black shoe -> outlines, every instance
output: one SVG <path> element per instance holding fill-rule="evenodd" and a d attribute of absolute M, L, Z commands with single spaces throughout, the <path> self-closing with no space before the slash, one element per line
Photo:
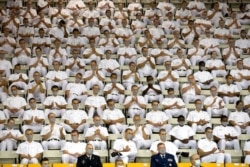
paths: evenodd
<path fill-rule="evenodd" d="M 123 155 L 119 152 L 112 152 L 111 155 L 112 157 L 121 156 Z"/>

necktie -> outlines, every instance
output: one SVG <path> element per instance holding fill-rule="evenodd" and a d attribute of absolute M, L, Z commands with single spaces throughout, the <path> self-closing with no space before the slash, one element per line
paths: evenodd
<path fill-rule="evenodd" d="M 163 160 L 165 157 L 165 155 L 162 155 Z"/>

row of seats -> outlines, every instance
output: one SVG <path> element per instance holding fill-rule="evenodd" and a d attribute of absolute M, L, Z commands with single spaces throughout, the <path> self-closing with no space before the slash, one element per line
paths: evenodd
<path fill-rule="evenodd" d="M 248 164 L 238 163 L 228 163 L 224 164 L 210 163 L 202 163 L 201 166 L 210 167 L 246 167 L 250 166 Z M 0 167 L 41 167 L 41 165 L 39 164 L 31 164 L 27 165 L 17 164 L 4 164 L 1 166 L 0 164 Z M 129 163 L 124 166 L 125 167 L 150 167 L 150 163 Z M 76 167 L 76 164 L 69 164 L 53 163 L 55 164 L 51 164 L 50 167 Z M 191 163 L 187 163 L 189 162 L 185 163 L 178 163 L 178 167 L 190 167 L 191 165 Z M 103 167 L 115 167 L 115 164 L 113 163 L 102 163 Z"/>
<path fill-rule="evenodd" d="M 17 154 L 13 151 L 0 151 L 0 161 L 2 164 L 11 163 L 19 163 L 18 158 L 18 154 Z M 43 153 L 43 157 L 45 157 L 49 158 L 50 162 L 53 163 L 61 163 L 62 152 L 58 150 L 45 150 Z M 135 161 L 137 162 L 150 163 L 151 152 L 148 150 L 138 150 L 137 153 L 136 159 Z M 233 150 L 225 150 L 225 152 L 230 154 L 232 158 L 232 162 L 235 163 L 243 162 L 242 161 L 243 157 L 244 159 L 244 154 L 242 150 L 237 150 L 239 151 Z M 104 163 L 108 162 L 109 157 L 110 153 L 108 150 L 95 150 L 94 153 L 95 154 L 100 156 L 102 162 Z M 179 149 L 179 152 L 182 153 L 184 153 L 182 152 L 188 153 L 189 156 L 195 153 L 197 153 L 197 150 L 195 149 Z M 180 155 L 179 158 L 179 162 L 189 162 L 189 157 L 184 157 Z"/>

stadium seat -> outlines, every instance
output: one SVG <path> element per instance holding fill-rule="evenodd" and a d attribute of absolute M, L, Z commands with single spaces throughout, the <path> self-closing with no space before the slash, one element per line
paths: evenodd
<path fill-rule="evenodd" d="M 47 157 L 49 159 L 50 163 L 61 163 L 62 152 L 59 150 L 45 150 L 43 153 L 43 157 Z"/>
<path fill-rule="evenodd" d="M 18 154 L 14 151 L 0 151 L 0 161 L 3 165 L 5 162 L 5 164 L 9 163 L 13 163 L 14 164 L 18 162 Z"/>
<path fill-rule="evenodd" d="M 103 167 L 115 167 L 115 164 L 113 163 L 103 163 L 103 165 L 102 163 Z"/>
<path fill-rule="evenodd" d="M 41 164 L 28 164 L 28 167 L 41 167 Z M 53 166 L 51 165 L 50 165 L 51 167 Z"/>
<path fill-rule="evenodd" d="M 143 150 L 145 149 L 139 149 L 136 156 L 136 162 L 144 162 L 149 163 L 150 161 L 151 153 L 149 149 Z"/>
<path fill-rule="evenodd" d="M 182 163 L 178 163 L 178 167 L 191 167 L 191 163 L 189 162 L 180 162 Z"/>
<path fill-rule="evenodd" d="M 208 167 L 224 167 L 224 164 L 216 163 L 201 163 L 201 166 Z"/>
<path fill-rule="evenodd" d="M 53 167 L 76 167 L 76 164 L 72 163 L 55 163 L 54 162 Z"/>
<path fill-rule="evenodd" d="M 129 163 L 128 162 L 127 167 L 150 167 L 150 163 Z"/>
<path fill-rule="evenodd" d="M 225 167 L 249 167 L 249 164 L 241 163 L 227 163 L 226 162 Z"/>
<path fill-rule="evenodd" d="M 27 165 L 23 164 L 3 164 L 2 167 L 27 167 Z"/>

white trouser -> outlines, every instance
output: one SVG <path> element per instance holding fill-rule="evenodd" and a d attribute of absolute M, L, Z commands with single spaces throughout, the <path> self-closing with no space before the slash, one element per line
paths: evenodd
<path fill-rule="evenodd" d="M 214 153 L 209 155 L 208 155 L 201 158 L 201 161 L 204 162 L 209 162 L 224 163 L 230 163 L 231 161 L 231 155 L 227 153 Z"/>
<path fill-rule="evenodd" d="M 239 140 L 237 139 L 235 139 L 231 141 L 226 141 L 225 139 L 221 139 L 218 143 L 218 146 L 220 150 L 225 150 L 227 148 L 233 148 L 235 150 L 240 150 Z"/>
<path fill-rule="evenodd" d="M 109 125 L 109 131 L 110 131 L 114 134 L 121 134 L 128 126 L 129 125 L 125 125 L 120 123 L 115 123 L 117 124 Z"/>
<path fill-rule="evenodd" d="M 66 72 L 68 76 L 74 76 L 78 73 L 82 73 L 80 74 L 84 75 L 85 70 L 83 69 L 76 70 L 74 71 L 70 69 L 66 69 Z"/>
<path fill-rule="evenodd" d="M 107 148 L 107 142 L 102 140 L 101 141 L 97 140 L 93 140 L 88 142 L 94 146 L 94 150 L 106 150 Z"/>
<path fill-rule="evenodd" d="M 94 114 L 96 114 L 97 113 L 101 118 L 103 114 L 103 109 L 101 107 L 97 107 L 96 111 L 94 108 L 95 107 L 90 107 L 89 111 L 88 112 L 88 116 L 89 118 L 93 118 Z"/>
<path fill-rule="evenodd" d="M 191 73 L 192 75 L 192 70 L 190 69 L 186 69 L 188 70 L 176 70 L 176 72 L 177 72 L 179 76 L 184 77 L 186 77 L 190 75 Z"/>
<path fill-rule="evenodd" d="M 133 139 L 134 143 L 135 142 L 137 149 L 146 149 L 150 148 L 151 145 L 153 141 L 151 140 L 137 139 Z"/>
<path fill-rule="evenodd" d="M 132 58 L 125 58 L 124 56 L 120 56 L 119 63 L 121 66 L 125 65 L 129 65 L 130 62 L 136 62 L 136 56 L 132 56 Z"/>
<path fill-rule="evenodd" d="M 207 113 L 209 114 L 210 118 L 213 116 L 219 116 L 223 115 L 228 116 L 228 109 L 227 108 L 217 109 L 209 107 L 207 109 Z"/>
<path fill-rule="evenodd" d="M 250 126 L 248 126 L 244 129 L 240 128 L 240 126 L 234 126 L 234 127 L 238 133 L 238 134 L 247 133 L 245 134 L 250 134 Z"/>
<path fill-rule="evenodd" d="M 90 90 L 93 86 L 93 85 L 97 84 L 99 86 L 100 90 L 103 90 L 104 86 L 103 82 L 99 80 L 97 81 L 90 80 L 86 82 L 86 86 L 87 90 Z"/>
<path fill-rule="evenodd" d="M 245 162 L 246 164 L 250 164 L 250 155 L 246 155 L 245 158 Z"/>
<path fill-rule="evenodd" d="M 207 127 L 212 127 L 210 123 L 208 123 L 204 125 L 198 125 L 195 123 L 193 123 L 192 126 L 193 131 L 195 132 L 199 131 L 197 132 L 204 132 Z"/>
<path fill-rule="evenodd" d="M 183 98 L 184 103 L 189 104 L 187 103 L 193 102 L 198 99 L 199 99 L 203 102 L 205 98 L 205 96 L 203 95 L 197 95 L 185 94 L 184 93 Z"/>
<path fill-rule="evenodd" d="M 176 91 L 180 90 L 179 89 L 179 82 L 174 82 L 168 79 L 169 80 L 163 81 L 165 82 L 160 82 L 159 84 L 161 89 L 164 90 L 168 90 L 166 89 L 172 88 Z"/>
<path fill-rule="evenodd" d="M 143 69 L 139 69 L 138 72 L 141 77 L 152 76 L 152 77 L 156 77 L 157 73 L 157 70 L 155 69 L 153 69 L 146 71 L 142 68 Z"/>
<path fill-rule="evenodd" d="M 232 97 L 224 96 L 223 99 L 225 103 L 225 104 L 229 104 L 230 103 L 235 104 L 239 99 L 240 98 L 236 96 Z"/>
<path fill-rule="evenodd" d="M 182 115 L 186 118 L 188 111 L 186 108 L 182 108 L 180 109 L 167 109 L 164 111 L 169 118 L 181 116 L 179 115 Z"/>
<path fill-rule="evenodd" d="M 48 118 L 48 114 L 50 113 L 54 113 L 56 117 L 61 117 L 63 115 L 65 115 L 63 114 L 67 111 L 64 109 L 45 109 L 45 118 Z"/>
<path fill-rule="evenodd" d="M 58 82 L 56 82 L 52 80 L 48 80 L 46 81 L 47 89 L 47 90 L 51 90 L 51 87 L 55 85 L 62 88 L 62 90 L 66 90 L 67 82 L 67 80 L 62 80 Z"/>
<path fill-rule="evenodd" d="M 160 126 L 156 127 L 152 125 L 148 124 L 146 124 L 146 128 L 150 129 L 152 132 L 159 132 L 160 129 L 165 129 L 167 133 L 171 130 L 172 126 L 171 124 L 167 124 Z"/>
<path fill-rule="evenodd" d="M 146 95 L 144 96 L 145 100 L 146 103 L 154 101 L 159 101 L 161 103 L 163 99 L 163 95 L 158 94 L 160 95 L 156 95 L 150 94 L 152 95 Z"/>
<path fill-rule="evenodd" d="M 13 82 L 9 87 L 10 88 L 14 85 L 18 86 L 17 87 L 22 89 L 26 91 L 28 90 L 28 86 L 25 82 L 21 81 L 15 81 L 17 82 Z"/>
<path fill-rule="evenodd" d="M 120 152 L 122 155 L 120 157 L 123 161 L 126 165 L 128 162 L 134 162 L 136 155 L 136 153 L 126 152 Z M 119 156 L 114 157 L 110 156 L 110 162 L 115 162 L 115 161 L 118 157 Z"/>
<path fill-rule="evenodd" d="M 225 77 L 227 74 L 228 73 L 224 70 L 212 70 L 211 73 L 214 78 L 219 77 Z"/>
<path fill-rule="evenodd" d="M 4 111 L 3 111 L 6 117 L 6 119 L 8 119 L 12 117 L 16 117 L 21 118 L 23 117 L 24 111 L 25 110 L 21 109 L 17 112 L 15 113 L 10 112 L 8 109 L 4 109 Z"/>
<path fill-rule="evenodd" d="M 15 64 L 29 65 L 30 59 L 30 57 L 23 55 L 21 55 L 17 57 L 13 57 L 12 62 L 13 66 L 17 65 Z"/>
<path fill-rule="evenodd" d="M 62 163 L 76 163 L 77 162 L 77 158 L 79 157 L 75 157 L 68 154 L 63 154 L 62 157 Z"/>
<path fill-rule="evenodd" d="M 38 164 L 39 162 L 37 158 L 33 158 L 29 160 L 30 159 L 24 158 L 21 160 L 21 164 Z"/>
<path fill-rule="evenodd" d="M 203 89 L 210 89 L 210 87 L 215 86 L 217 89 L 219 85 L 219 82 L 217 81 L 213 81 L 208 84 L 199 83 L 199 84 L 202 90 Z"/>
<path fill-rule="evenodd" d="M 173 142 L 176 146 L 178 148 L 187 148 L 196 149 L 196 141 L 194 140 L 189 140 L 188 143 L 184 143 L 179 140 L 174 140 L 174 142 Z"/>
<path fill-rule="evenodd" d="M 37 66 L 38 67 L 34 67 L 30 68 L 29 73 L 29 77 L 33 77 L 34 72 L 38 71 L 41 75 L 43 78 L 47 73 L 47 69 L 45 67 Z"/>
<path fill-rule="evenodd" d="M 56 140 L 52 139 L 53 140 L 42 141 L 42 145 L 44 149 L 44 150 L 53 149 L 59 149 L 63 148 L 63 147 L 66 142 L 65 140 L 58 140 L 60 141 Z"/>
<path fill-rule="evenodd" d="M 22 131 L 24 134 L 27 129 L 31 129 L 36 133 L 37 132 L 41 133 L 40 132 L 43 127 L 43 125 L 23 125 L 22 127 Z"/>
<path fill-rule="evenodd" d="M 88 123 L 84 123 L 84 124 L 79 125 L 77 129 L 75 129 L 79 131 L 77 132 L 82 132 L 86 133 L 88 128 L 89 128 L 89 124 Z M 66 131 L 67 132 L 72 132 L 72 130 L 74 130 L 70 125 L 63 123 L 60 124 L 64 127 L 64 128 Z"/>
<path fill-rule="evenodd" d="M 17 141 L 13 139 L 6 139 L 2 141 L 0 145 L 1 145 L 1 151 L 7 151 L 5 150 L 9 151 L 13 151 L 15 147 L 16 149 L 17 145 Z"/>
<path fill-rule="evenodd" d="M 31 94 L 33 93 L 28 93 L 27 100 L 27 102 L 30 98 L 34 98 L 38 101 L 36 102 L 40 102 L 43 103 L 45 99 L 45 93 L 42 93 L 38 92 L 40 93 L 35 93 Z"/>
<path fill-rule="evenodd" d="M 136 108 L 131 108 L 128 110 L 128 114 L 130 118 L 133 118 L 135 114 L 136 115 L 140 115 L 141 118 L 145 118 L 145 110 L 144 109 Z"/>
<path fill-rule="evenodd" d="M 87 97 L 87 95 L 82 95 L 70 94 L 70 95 L 67 102 L 70 104 L 70 102 L 71 104 L 73 99 L 77 99 L 83 104 L 84 104 Z"/>
<path fill-rule="evenodd" d="M 0 100 L 2 104 L 3 104 L 3 103 L 7 98 L 7 94 L 4 92 L 0 92 Z"/>
<path fill-rule="evenodd" d="M 107 101 L 109 99 L 113 99 L 114 101 L 119 103 L 122 104 L 123 104 L 125 97 L 125 95 L 121 94 L 108 94 L 107 97 Z"/>

